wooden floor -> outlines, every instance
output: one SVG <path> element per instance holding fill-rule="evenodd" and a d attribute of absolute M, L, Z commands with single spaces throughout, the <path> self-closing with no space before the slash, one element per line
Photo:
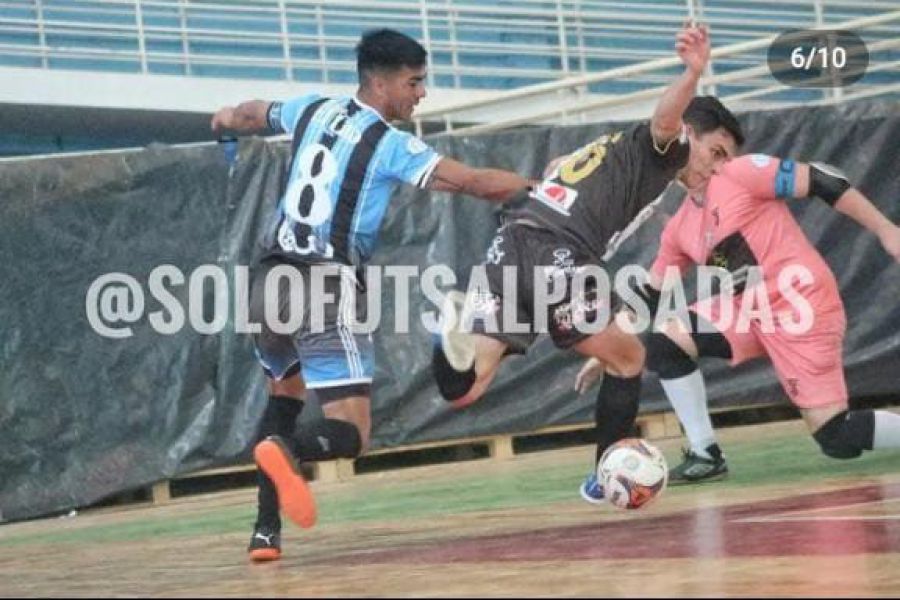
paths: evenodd
<path fill-rule="evenodd" d="M 255 566 L 246 561 L 247 522 L 208 524 L 198 534 L 155 535 L 151 523 L 199 523 L 215 514 L 230 515 L 253 503 L 253 490 L 183 498 L 162 506 L 90 511 L 73 518 L 10 524 L 0 527 L 0 596 L 573 596 L 900 596 L 900 462 L 895 473 L 828 476 L 814 485 L 784 482 L 747 485 L 731 482 L 668 490 L 645 510 L 628 512 L 590 506 L 573 497 L 511 508 L 439 511 L 426 516 L 398 514 L 379 519 L 324 520 L 311 531 L 286 528 L 283 560 Z M 356 476 L 346 482 L 313 484 L 326 518 L 330 499 L 389 490 L 472 477 L 494 478 L 516 471 L 540 473 L 589 459 L 590 447 L 520 455 L 504 462 L 487 460 Z M 723 431 L 725 445 L 747 436 L 806 435 L 799 421 Z M 671 456 L 677 449 L 677 441 L 658 444 Z M 127 533 L 106 538 L 101 533 L 117 527 Z"/>

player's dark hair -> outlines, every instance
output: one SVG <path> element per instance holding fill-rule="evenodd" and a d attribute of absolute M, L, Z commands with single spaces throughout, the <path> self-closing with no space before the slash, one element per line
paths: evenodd
<path fill-rule="evenodd" d="M 742 145 L 745 139 L 740 125 L 733 113 L 729 110 L 714 96 L 697 96 L 692 99 L 683 116 L 683 120 L 690 125 L 698 135 L 707 133 L 721 127 L 731 134 L 738 146 Z"/>
<path fill-rule="evenodd" d="M 425 65 L 427 61 L 427 52 L 424 47 L 415 40 L 405 34 L 389 29 L 378 29 L 364 32 L 356 48 L 357 56 L 357 69 L 360 83 L 364 83 L 371 74 L 378 71 L 389 72 L 398 70 L 404 67 L 419 68 Z"/>

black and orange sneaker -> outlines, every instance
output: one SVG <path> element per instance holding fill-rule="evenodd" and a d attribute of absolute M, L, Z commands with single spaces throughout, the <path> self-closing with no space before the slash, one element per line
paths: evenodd
<path fill-rule="evenodd" d="M 268 437 L 256 445 L 254 449 L 255 462 L 272 482 L 276 489 L 280 509 L 290 520 L 302 528 L 310 528 L 315 524 L 317 516 L 315 502 L 311 491 L 291 453 L 281 438 L 273 435 Z"/>
<path fill-rule="evenodd" d="M 260 526 L 255 526 L 248 548 L 248 552 L 252 561 L 257 562 L 262 562 L 278 560 L 281 556 L 280 531 L 272 527 Z"/>

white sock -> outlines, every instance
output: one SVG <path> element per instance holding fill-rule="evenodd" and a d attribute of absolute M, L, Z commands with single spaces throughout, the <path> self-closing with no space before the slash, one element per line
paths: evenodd
<path fill-rule="evenodd" d="M 701 370 L 697 369 L 682 378 L 659 380 L 675 412 L 684 428 L 693 452 L 705 458 L 711 458 L 705 449 L 716 442 L 712 424 L 708 410 L 704 379 Z"/>
<path fill-rule="evenodd" d="M 900 448 L 900 415 L 891 412 L 880 410 L 874 410 L 875 421 L 873 441 L 873 449 L 890 448 Z"/>

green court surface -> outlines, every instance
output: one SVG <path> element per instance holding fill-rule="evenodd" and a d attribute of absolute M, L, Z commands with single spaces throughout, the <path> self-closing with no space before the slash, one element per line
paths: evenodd
<path fill-rule="evenodd" d="M 499 512 L 543 506 L 583 505 L 576 489 L 589 468 L 594 449 L 586 446 L 521 455 L 506 461 L 480 460 L 359 475 L 344 483 L 312 485 L 317 497 L 320 525 L 337 525 L 363 522 L 429 520 L 438 517 L 480 512 Z M 164 537 L 248 534 L 255 515 L 255 495 L 250 488 L 239 491 L 175 499 L 172 511 L 154 507 L 130 507 L 82 511 L 76 518 L 36 521 L 0 526 L 0 548 L 41 544 L 75 544 L 138 541 Z M 874 477 L 898 472 L 898 452 L 869 453 L 858 460 L 838 461 L 823 456 L 799 420 L 783 423 L 720 430 L 720 437 L 730 468 L 730 477 L 722 482 L 668 488 L 657 503 L 665 503 L 699 492 L 739 498 L 744 490 L 772 487 L 792 487 L 801 493 L 805 487 L 846 477 Z M 680 459 L 678 440 L 655 441 L 664 451 L 671 467 Z"/>

